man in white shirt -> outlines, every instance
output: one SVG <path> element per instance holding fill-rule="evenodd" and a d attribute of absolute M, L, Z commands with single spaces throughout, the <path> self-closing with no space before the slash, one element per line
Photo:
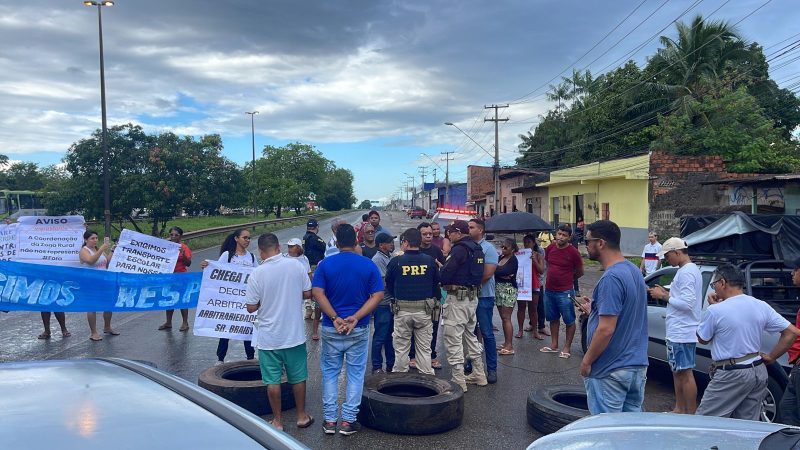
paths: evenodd
<path fill-rule="evenodd" d="M 297 259 L 284 257 L 281 253 L 278 239 L 272 232 L 259 236 L 258 245 L 262 264 L 253 270 L 247 282 L 246 305 L 248 313 L 257 312 L 257 343 L 262 380 L 268 387 L 268 400 L 273 412 L 272 425 L 282 431 L 281 386 L 282 371 L 285 369 L 287 380 L 292 385 L 297 408 L 297 426 L 302 429 L 310 426 L 315 420 L 305 412 L 305 381 L 308 377 L 306 344 L 303 315 L 301 308 L 302 300 L 311 297 L 311 282 L 306 268 Z"/>
<path fill-rule="evenodd" d="M 645 277 L 658 270 L 661 266 L 661 261 L 662 257 L 658 255 L 662 250 L 662 245 L 657 240 L 658 235 L 654 232 L 651 231 L 648 235 L 648 243 L 644 246 L 640 268 L 640 269 Z"/>
<path fill-rule="evenodd" d="M 666 343 L 668 360 L 673 376 L 676 401 L 672 413 L 695 414 L 697 389 L 693 373 L 697 340 L 696 331 L 702 315 L 702 278 L 699 268 L 690 260 L 686 243 L 681 238 L 674 237 L 667 240 L 657 255 L 659 259 L 665 258 L 669 265 L 680 267 L 671 283 L 669 291 L 659 285 L 649 290 L 651 297 L 667 301 L 666 314 Z"/>
<path fill-rule="evenodd" d="M 773 362 L 786 352 L 800 332 L 768 304 L 743 293 L 744 277 L 740 269 L 729 264 L 717 267 L 710 286 L 716 291 L 708 296 L 709 305 L 697 331 L 698 341 L 702 344 L 711 343 L 711 355 L 713 360 L 710 383 L 706 389 L 696 413 L 700 415 L 727 417 L 756 421 L 760 419 L 763 400 L 767 392 L 768 375 L 765 365 Z M 780 338 L 768 355 L 760 353 L 762 335 L 764 331 L 780 334 Z"/>

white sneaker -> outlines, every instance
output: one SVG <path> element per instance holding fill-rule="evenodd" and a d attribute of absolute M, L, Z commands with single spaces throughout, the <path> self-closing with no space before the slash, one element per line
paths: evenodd
<path fill-rule="evenodd" d="M 218 361 L 213 365 L 218 366 L 224 364 L 224 361 Z"/>

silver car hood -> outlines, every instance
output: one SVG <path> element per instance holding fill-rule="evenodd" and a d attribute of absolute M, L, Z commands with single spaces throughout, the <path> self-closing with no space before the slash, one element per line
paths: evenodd
<path fill-rule="evenodd" d="M 720 449 L 733 450 L 758 449 L 759 443 L 770 433 L 788 427 L 788 425 L 716 417 L 659 413 L 618 413 L 590 416 L 569 424 L 557 432 L 534 441 L 528 448 L 538 450 L 555 449 L 564 450 L 591 449 L 595 450 L 602 449 L 708 449 L 714 446 Z"/>

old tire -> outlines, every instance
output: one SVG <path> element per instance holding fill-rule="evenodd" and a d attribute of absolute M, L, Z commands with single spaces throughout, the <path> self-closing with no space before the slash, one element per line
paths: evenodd
<path fill-rule="evenodd" d="M 586 393 L 583 387 L 571 385 L 553 385 L 551 386 L 539 386 L 530 392 L 527 402 L 527 420 L 532 427 L 544 434 L 553 433 L 566 425 L 589 415 Z"/>
<path fill-rule="evenodd" d="M 257 415 L 264 415 L 273 413 L 267 398 L 267 386 L 262 382 L 260 368 L 257 361 L 236 361 L 212 367 L 201 373 L 198 380 L 198 385 Z M 282 411 L 296 407 L 291 385 L 284 381 L 281 385 L 281 399 Z"/>
<path fill-rule="evenodd" d="M 464 394 L 459 386 L 450 381 L 419 373 L 389 373 L 369 376 L 365 379 L 358 419 L 365 426 L 385 432 L 398 434 L 421 435 L 440 433 L 456 428 L 461 425 L 464 411 Z"/>

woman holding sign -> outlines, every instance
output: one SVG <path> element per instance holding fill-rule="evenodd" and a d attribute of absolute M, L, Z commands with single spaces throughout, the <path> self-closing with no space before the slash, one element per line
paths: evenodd
<path fill-rule="evenodd" d="M 79 254 L 81 265 L 94 269 L 106 270 L 108 261 L 112 258 L 110 253 L 107 257 L 106 252 L 110 246 L 108 237 L 104 237 L 104 243 L 99 247 L 97 246 L 98 240 L 98 234 L 88 229 L 83 235 L 84 242 Z M 104 338 L 97 332 L 97 316 L 96 312 L 88 312 L 87 317 L 91 333 L 90 340 L 95 341 L 100 341 Z M 103 312 L 104 326 L 103 330 L 104 334 L 115 335 L 121 334 L 111 328 L 111 323 L 112 313 L 107 311 Z"/>
<path fill-rule="evenodd" d="M 220 255 L 218 262 L 230 263 L 242 266 L 258 267 L 258 263 L 254 255 L 247 250 L 251 240 L 250 232 L 245 229 L 238 229 L 226 238 L 220 248 Z M 220 338 L 218 343 L 217 354 L 218 360 L 217 365 L 223 363 L 228 351 L 229 339 L 225 338 Z M 251 341 L 244 341 L 244 347 L 247 361 L 255 359 L 255 351 L 252 345 Z M 208 261 L 203 261 L 200 268 L 205 269 L 208 265 Z"/>
<path fill-rule="evenodd" d="M 544 260 L 541 248 L 535 236 L 529 234 L 524 237 L 523 241 L 524 247 L 532 250 L 531 256 L 532 274 L 532 297 L 530 301 L 518 299 L 517 304 L 518 308 L 517 317 L 518 325 L 519 329 L 515 337 L 519 338 L 523 338 L 523 330 L 533 332 L 533 337 L 539 340 L 543 339 L 542 333 L 543 329 L 537 327 L 539 318 L 539 305 L 542 300 L 540 299 L 541 287 L 541 280 L 540 276 L 544 273 Z M 526 310 L 528 311 L 530 327 L 523 328 Z"/>
<path fill-rule="evenodd" d="M 179 226 L 172 226 L 169 231 L 169 239 L 170 241 L 181 245 L 177 262 L 173 273 L 178 273 L 187 272 L 187 268 L 191 265 L 192 252 L 186 244 L 181 242 L 183 231 Z M 179 331 L 184 332 L 189 330 L 188 312 L 189 313 L 188 307 L 180 310 L 182 321 Z M 165 323 L 158 327 L 158 330 L 168 330 L 172 328 L 172 318 L 175 310 L 166 310 L 166 319 Z"/>

